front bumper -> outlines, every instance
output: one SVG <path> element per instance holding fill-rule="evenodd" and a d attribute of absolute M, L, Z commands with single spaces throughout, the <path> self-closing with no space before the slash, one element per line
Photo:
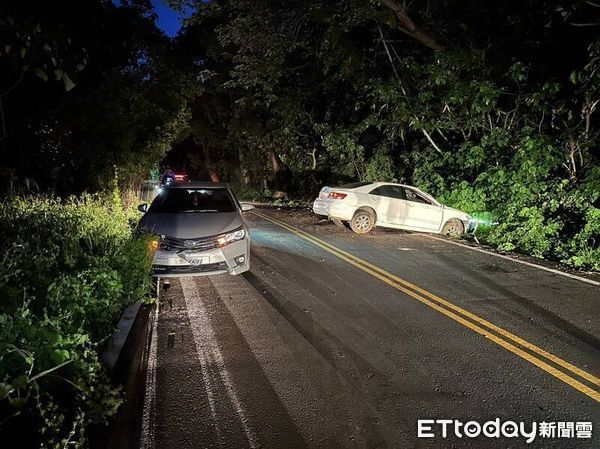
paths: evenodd
<path fill-rule="evenodd" d="M 154 254 L 151 273 L 156 277 L 204 276 L 226 273 L 235 275 L 240 274 L 250 269 L 249 252 L 249 238 L 231 243 L 223 247 L 203 251 L 185 250 L 180 251 L 159 249 Z"/>
<path fill-rule="evenodd" d="M 466 234 L 474 234 L 476 231 L 478 227 L 479 223 L 477 220 L 470 218 L 467 222 L 463 222 L 465 226 L 466 232 Z"/>

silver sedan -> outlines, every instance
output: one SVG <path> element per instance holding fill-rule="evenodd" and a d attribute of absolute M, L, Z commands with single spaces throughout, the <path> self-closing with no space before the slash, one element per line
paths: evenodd
<path fill-rule="evenodd" d="M 239 203 L 228 185 L 215 183 L 184 183 L 164 186 L 150 205 L 142 204 L 137 208 L 144 213 L 139 225 L 140 231 L 155 235 L 152 245 L 154 253 L 152 267 L 154 276 L 166 277 L 195 276 L 228 273 L 236 275 L 250 270 L 250 239 L 243 212 L 253 209 L 252 205 Z"/>

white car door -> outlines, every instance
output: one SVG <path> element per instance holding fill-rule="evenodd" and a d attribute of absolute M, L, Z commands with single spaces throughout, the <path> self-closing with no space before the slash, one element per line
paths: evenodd
<path fill-rule="evenodd" d="M 417 229 L 430 230 L 438 230 L 441 225 L 441 221 L 443 217 L 443 211 L 442 206 L 432 203 L 431 200 L 415 190 L 405 187 L 404 191 L 406 199 L 406 214 L 404 222 L 404 226 Z"/>
<path fill-rule="evenodd" d="M 404 221 L 407 208 L 403 190 L 400 186 L 388 185 L 382 185 L 371 191 L 368 196 L 370 202 L 377 214 L 377 223 L 384 225 L 402 225 Z"/>

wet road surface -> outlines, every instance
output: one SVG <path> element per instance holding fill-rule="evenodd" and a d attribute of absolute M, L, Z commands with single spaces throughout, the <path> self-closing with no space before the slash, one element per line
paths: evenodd
<path fill-rule="evenodd" d="M 150 333 L 145 350 L 146 368 L 141 447 L 149 449 L 226 448 L 310 448 L 515 447 L 600 448 L 600 287 L 417 234 L 377 231 L 360 237 L 309 216 L 292 217 L 264 209 L 248 216 L 252 240 L 251 271 L 243 275 L 174 279 L 150 314 Z M 484 422 L 496 419 L 526 423 L 592 422 L 591 439 L 574 431 L 572 437 L 537 438 L 529 445 L 523 437 L 501 438 L 441 436 L 441 428 L 436 427 L 434 438 L 417 438 L 418 419 L 449 419 Z"/>

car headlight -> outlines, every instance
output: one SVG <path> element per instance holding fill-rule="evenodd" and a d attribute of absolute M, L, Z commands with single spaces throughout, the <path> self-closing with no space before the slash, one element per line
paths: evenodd
<path fill-rule="evenodd" d="M 244 228 L 222 235 L 217 238 L 217 244 L 221 247 L 226 245 L 243 239 L 246 235 L 246 232 Z"/>

